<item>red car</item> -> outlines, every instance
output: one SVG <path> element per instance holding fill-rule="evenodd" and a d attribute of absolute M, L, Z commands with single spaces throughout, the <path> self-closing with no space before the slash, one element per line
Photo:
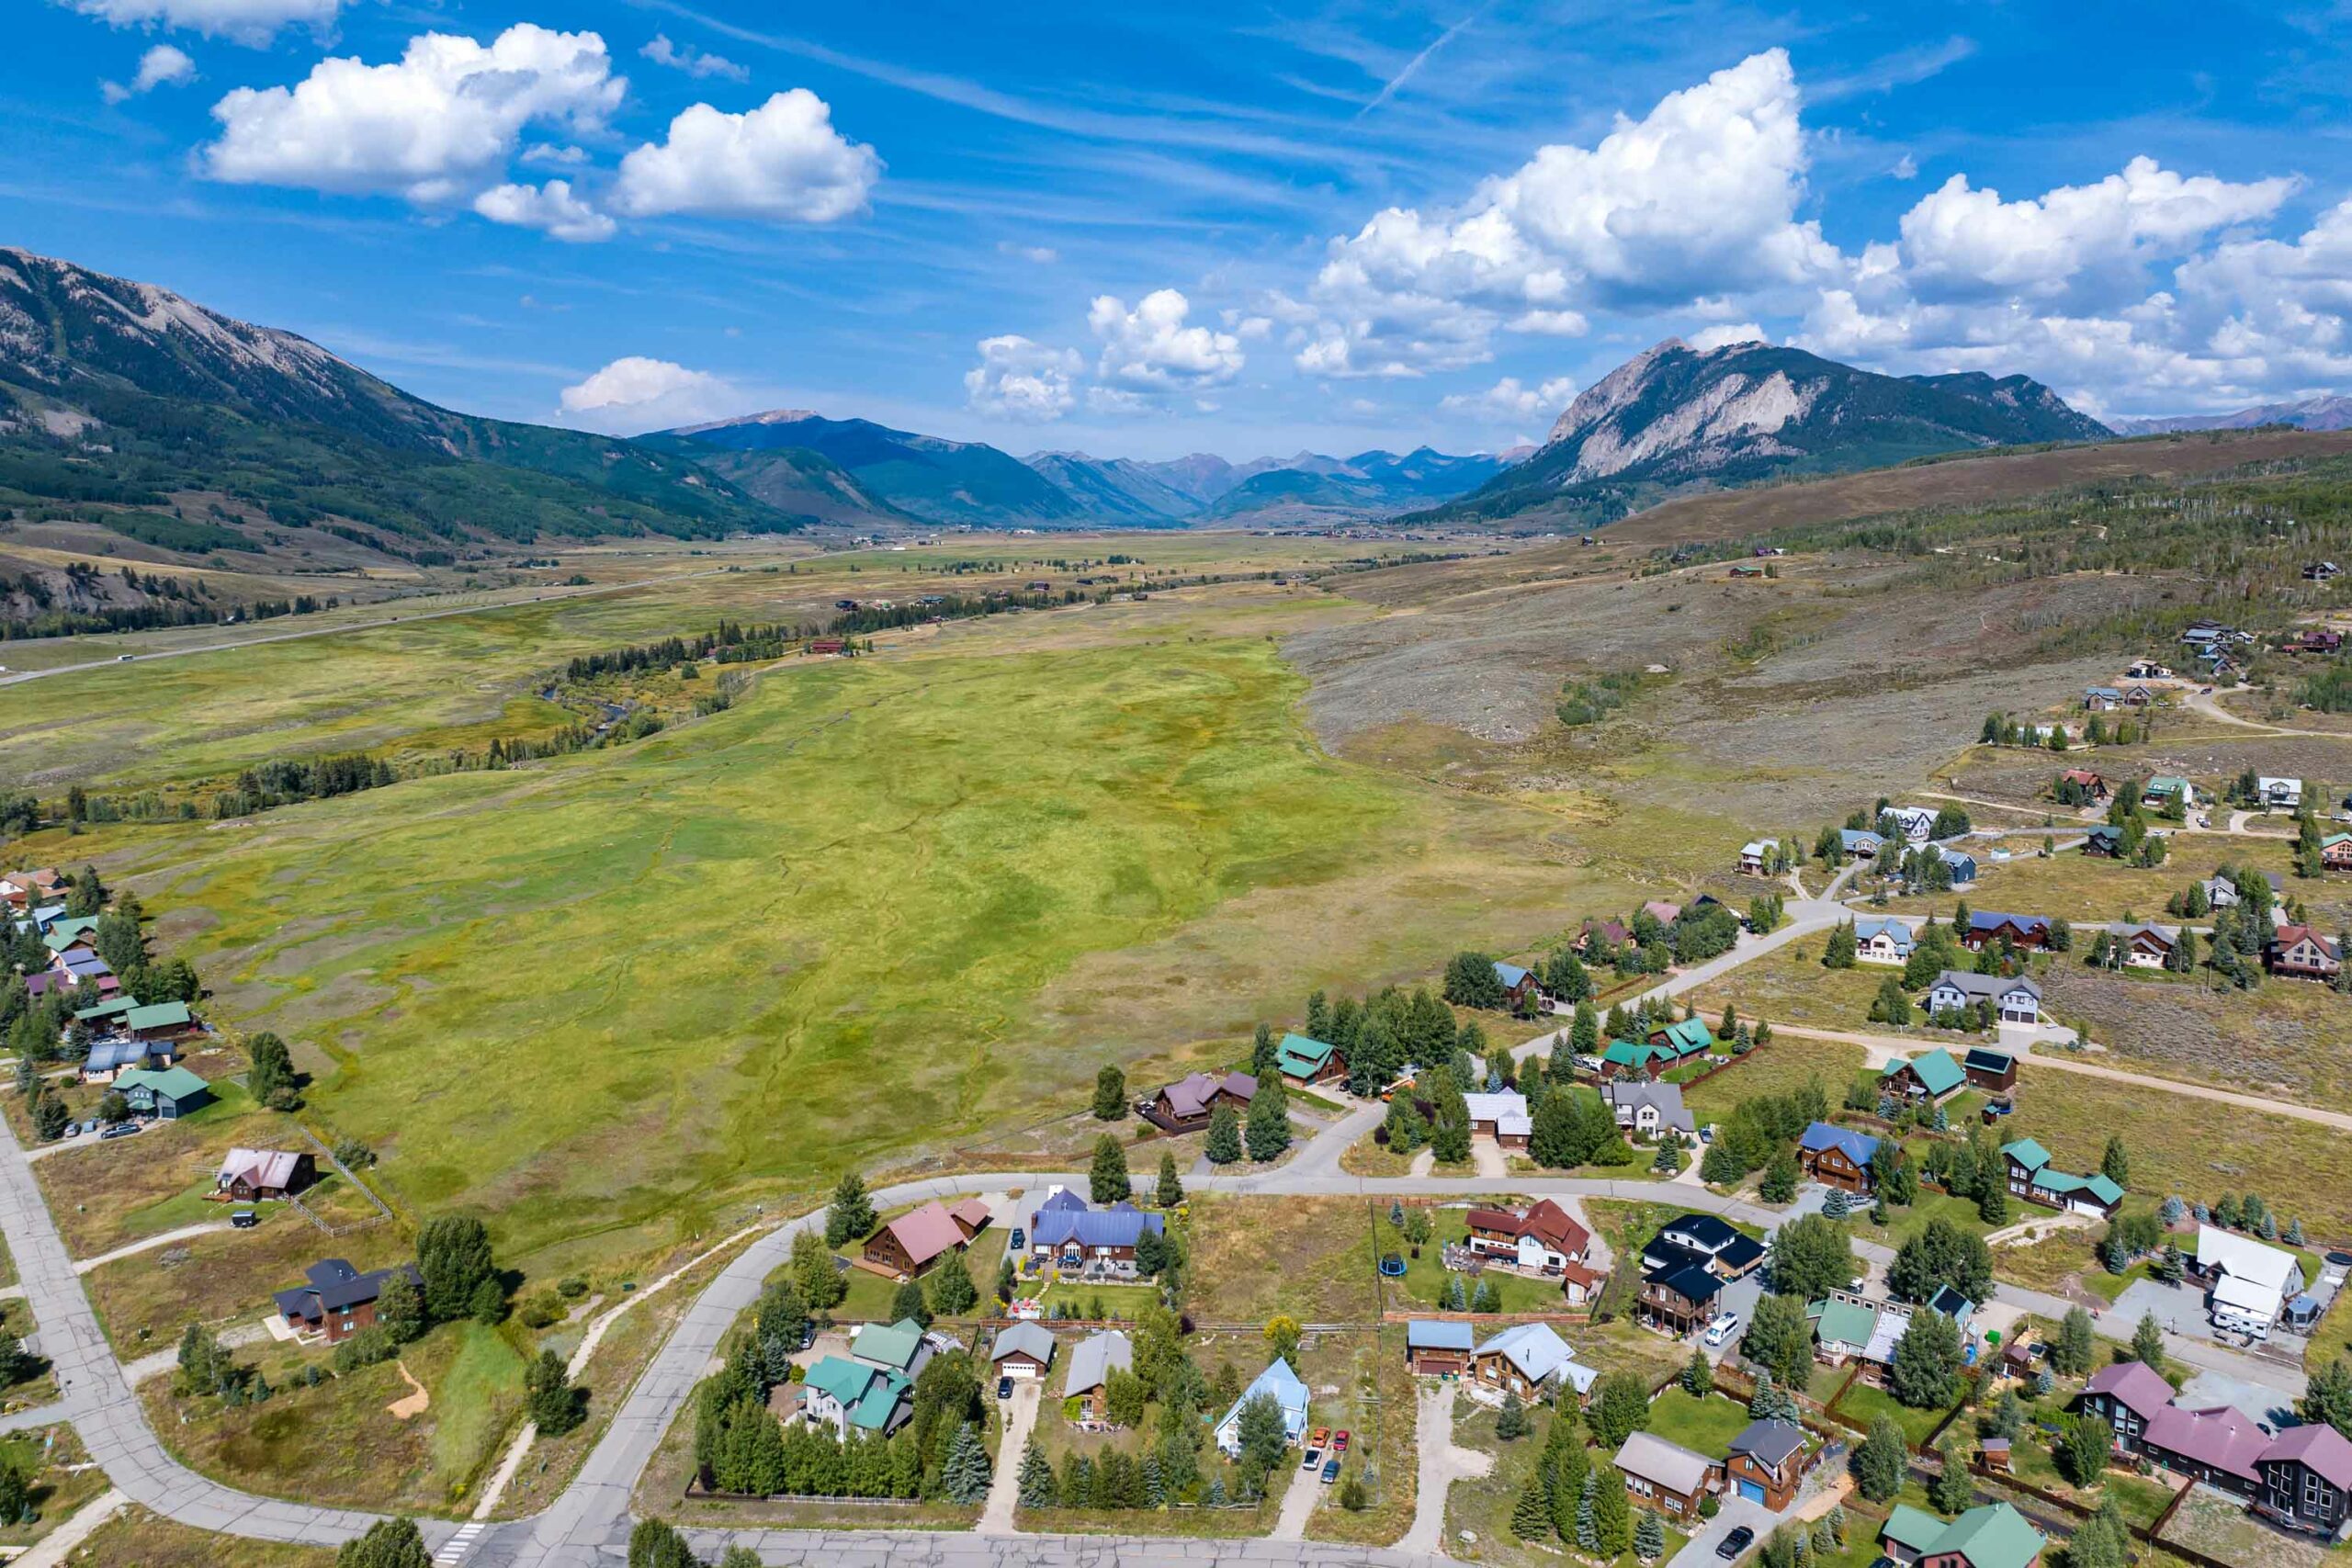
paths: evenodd
<path fill-rule="evenodd" d="M 1350 1433 L 1343 1429 L 1337 1433 L 1333 1440 L 1332 1448 L 1335 1453 L 1343 1453 L 1348 1450 L 1350 1439 Z"/>

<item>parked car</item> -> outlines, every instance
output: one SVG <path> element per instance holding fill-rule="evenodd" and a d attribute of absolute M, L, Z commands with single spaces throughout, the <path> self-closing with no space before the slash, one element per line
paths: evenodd
<path fill-rule="evenodd" d="M 1318 1427 L 1314 1430 L 1308 1440 L 1308 1447 L 1318 1448 L 1328 1446 L 1330 1438 L 1330 1430 L 1327 1427 Z"/>
<path fill-rule="evenodd" d="M 1341 1461 L 1336 1457 L 1326 1461 L 1321 1472 L 1320 1479 L 1322 1484 L 1329 1485 L 1336 1482 L 1340 1472 Z"/>
<path fill-rule="evenodd" d="M 244 1229 L 254 1228 L 259 1223 L 258 1213 L 251 1210 L 241 1210 L 232 1213 L 231 1223 L 236 1228 Z"/>
<path fill-rule="evenodd" d="M 1017 1226 L 1011 1231 L 1010 1243 L 1011 1249 L 1016 1254 L 1025 1250 L 1025 1237 L 1023 1229 Z"/>
<path fill-rule="evenodd" d="M 1013 1381 L 1009 1375 L 999 1378 L 996 1393 L 1000 1401 L 1011 1400 L 1013 1393 Z"/>
<path fill-rule="evenodd" d="M 1755 1532 L 1752 1528 L 1743 1525 L 1734 1529 L 1716 1548 L 1716 1556 L 1726 1561 L 1736 1560 L 1755 1540 Z"/>
<path fill-rule="evenodd" d="M 1738 1330 L 1740 1319 L 1736 1314 L 1726 1312 L 1719 1314 L 1710 1322 L 1704 1335 L 1705 1342 L 1711 1347 L 1720 1347 L 1727 1343 Z"/>
<path fill-rule="evenodd" d="M 1311 1472 L 1317 1468 L 1323 1457 L 1320 1450 L 1310 1448 L 1305 1450 L 1301 1466 L 1302 1470 Z"/>
<path fill-rule="evenodd" d="M 129 1122 L 121 1122 L 107 1126 L 100 1134 L 101 1139 L 111 1139 L 132 1134 L 140 1130 L 136 1123 Z"/>
<path fill-rule="evenodd" d="M 1341 1429 L 1336 1433 L 1333 1442 L 1333 1452 L 1345 1454 L 1350 1445 L 1350 1434 L 1347 1430 Z"/>

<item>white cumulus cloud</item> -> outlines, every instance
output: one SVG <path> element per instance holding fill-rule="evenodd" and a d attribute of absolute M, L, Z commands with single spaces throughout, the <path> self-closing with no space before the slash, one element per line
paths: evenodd
<path fill-rule="evenodd" d="M 127 85 L 111 82 L 102 83 L 102 92 L 107 103 L 120 103 L 133 96 L 142 95 L 160 85 L 183 84 L 192 80 L 196 73 L 193 59 L 184 51 L 169 44 L 156 44 L 142 53 L 134 79 Z"/>
<path fill-rule="evenodd" d="M 566 422 L 616 434 L 642 433 L 731 412 L 736 393 L 724 378 L 672 362 L 641 356 L 626 356 L 615 359 L 582 381 L 560 390 L 560 409 Z"/>
<path fill-rule="evenodd" d="M 1753 321 L 1745 323 L 1711 325 L 1689 334 L 1687 340 L 1691 346 L 1702 351 L 1709 351 L 1736 344 L 1769 341 L 1768 334 Z"/>
<path fill-rule="evenodd" d="M 619 210 L 634 216 L 683 213 L 811 222 L 830 222 L 862 211 L 884 165 L 872 147 L 845 140 L 831 125 L 830 107 L 806 88 L 775 93 L 760 107 L 742 114 L 727 113 L 700 103 L 674 117 L 664 141 L 641 145 L 623 159 L 614 194 Z"/>
<path fill-rule="evenodd" d="M 981 359 L 964 378 L 967 406 L 985 416 L 1025 423 L 1046 423 L 1059 419 L 1076 405 L 1071 378 L 1082 369 L 1083 358 L 1074 350 L 1055 348 L 1012 333 L 983 339 L 978 345 Z"/>
<path fill-rule="evenodd" d="M 537 187 L 526 184 L 503 184 L 477 196 L 472 204 L 474 211 L 492 221 L 540 231 L 559 240 L 576 243 L 603 241 L 611 237 L 616 229 L 614 220 L 575 196 L 569 181 L 552 178 Z"/>
<path fill-rule="evenodd" d="M 694 49 L 691 45 L 681 49 L 663 34 L 658 33 L 639 51 L 644 58 L 698 78 L 716 76 L 740 83 L 749 81 L 750 73 L 747 67 L 720 56 Z"/>
<path fill-rule="evenodd" d="M 290 24 L 302 24 L 320 30 L 334 21 L 341 0 L 72 0 L 75 10 L 118 26 L 169 27 L 257 47 L 266 45 L 278 29 Z"/>
<path fill-rule="evenodd" d="M 372 66 L 355 57 L 322 60 L 296 86 L 232 90 L 212 109 L 222 133 L 200 153 L 201 166 L 212 178 L 228 182 L 290 186 L 326 191 L 399 194 L 424 205 L 458 200 L 498 183 L 526 125 L 555 124 L 575 131 L 597 130 L 622 98 L 627 84 L 612 75 L 605 44 L 595 33 L 563 33 L 518 23 L 485 46 L 469 38 L 430 32 L 413 39 L 397 62 Z"/>
<path fill-rule="evenodd" d="M 1114 389 L 1138 394 L 1201 390 L 1230 382 L 1246 361 L 1238 335 L 1186 323 L 1191 306 L 1182 292 L 1164 288 L 1147 295 L 1132 310 L 1116 296 L 1096 296 L 1089 309 L 1089 325 L 1102 344 L 1096 374 L 1102 383 Z"/>
<path fill-rule="evenodd" d="M 1499 422 L 1520 421 L 1539 416 L 1551 418 L 1566 408 L 1577 390 L 1574 381 L 1568 378 L 1548 378 L 1532 387 L 1524 385 L 1518 378 L 1505 377 L 1483 391 L 1450 394 L 1441 400 L 1441 408 L 1449 412 L 1467 413 Z"/>

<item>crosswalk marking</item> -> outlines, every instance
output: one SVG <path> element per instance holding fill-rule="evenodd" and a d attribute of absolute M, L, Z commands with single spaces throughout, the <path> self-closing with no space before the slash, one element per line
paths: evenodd
<path fill-rule="evenodd" d="M 464 1561 L 480 1534 L 489 1527 L 483 1521 L 472 1521 L 464 1525 L 440 1548 L 432 1560 L 436 1568 L 454 1568 Z"/>

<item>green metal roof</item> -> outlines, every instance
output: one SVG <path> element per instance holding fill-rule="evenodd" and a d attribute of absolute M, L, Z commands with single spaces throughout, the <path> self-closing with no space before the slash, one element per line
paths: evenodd
<path fill-rule="evenodd" d="M 130 1010 L 123 1017 L 124 1027 L 134 1032 L 144 1029 L 185 1025 L 192 1022 L 192 1016 L 186 1003 L 175 1001 L 140 1007 Z"/>
<path fill-rule="evenodd" d="M 903 1370 L 911 1363 L 921 1345 L 923 1331 L 922 1326 L 910 1317 L 890 1325 L 868 1325 L 860 1329 L 854 1341 L 854 1353 L 860 1360 Z"/>
<path fill-rule="evenodd" d="M 1878 1315 L 1868 1308 L 1850 1302 L 1830 1300 L 1815 1303 L 1807 1310 L 1815 1320 L 1816 1337 L 1819 1342 L 1862 1346 L 1869 1345 Z"/>
<path fill-rule="evenodd" d="M 135 997 L 124 995 L 88 1008 L 77 1010 L 74 1016 L 78 1020 L 85 1021 L 127 1012 L 138 1009 L 141 1005 Z"/>
<path fill-rule="evenodd" d="M 1332 1044 L 1295 1033 L 1285 1033 L 1277 1049 L 1276 1059 L 1278 1069 L 1293 1076 L 1306 1076 L 1322 1068 L 1329 1060 L 1335 1049 Z"/>
<path fill-rule="evenodd" d="M 1714 1043 L 1714 1037 L 1706 1022 L 1702 1019 L 1690 1018 L 1666 1025 L 1664 1030 L 1668 1042 L 1679 1055 L 1686 1055 L 1708 1049 Z"/>
<path fill-rule="evenodd" d="M 1602 1059 L 1606 1064 L 1640 1068 L 1655 1057 L 1671 1058 L 1673 1054 L 1665 1048 L 1636 1041 L 1618 1040 L 1612 1042 L 1603 1054 Z"/>
<path fill-rule="evenodd" d="M 1924 1552 L 1928 1546 L 1940 1539 L 1948 1527 L 1944 1521 L 1910 1505 L 1898 1503 L 1894 1506 L 1881 1533 L 1883 1539 L 1898 1543 L 1916 1552 Z"/>
<path fill-rule="evenodd" d="M 1955 1519 L 1929 1551 L 1935 1555 L 1956 1552 L 1964 1557 L 1972 1568 L 2027 1568 L 2041 1551 L 2047 1541 L 2014 1507 L 2005 1503 L 1973 1507 Z"/>
<path fill-rule="evenodd" d="M 2030 1138 L 2025 1138 L 2005 1145 L 2000 1151 L 2005 1156 L 2022 1166 L 2030 1171 L 2039 1171 L 2050 1163 L 2052 1156 L 2038 1142 Z"/>
<path fill-rule="evenodd" d="M 1944 1048 L 1939 1047 L 1906 1062 L 1899 1058 L 1890 1062 L 1882 1074 L 1883 1077 L 1894 1077 L 1906 1066 L 1911 1068 L 1929 1094 L 1938 1097 L 1960 1088 L 1965 1081 L 1965 1073 L 1957 1061 Z"/>
<path fill-rule="evenodd" d="M 2122 1189 L 2103 1174 L 2084 1175 L 2053 1169 L 2044 1169 L 2036 1175 L 2035 1183 L 2046 1190 L 2062 1195 L 2077 1191 L 2086 1191 L 2106 1205 L 2120 1202 L 2123 1195 Z"/>
<path fill-rule="evenodd" d="M 2157 775 L 2148 781 L 2144 793 L 2154 794 L 2177 794 L 2187 788 L 2187 781 L 2179 776 Z"/>
<path fill-rule="evenodd" d="M 209 1091 L 209 1083 L 182 1065 L 163 1069 L 131 1068 L 118 1075 L 113 1087 L 126 1091 L 131 1087 L 144 1087 L 158 1094 L 177 1100 Z"/>

